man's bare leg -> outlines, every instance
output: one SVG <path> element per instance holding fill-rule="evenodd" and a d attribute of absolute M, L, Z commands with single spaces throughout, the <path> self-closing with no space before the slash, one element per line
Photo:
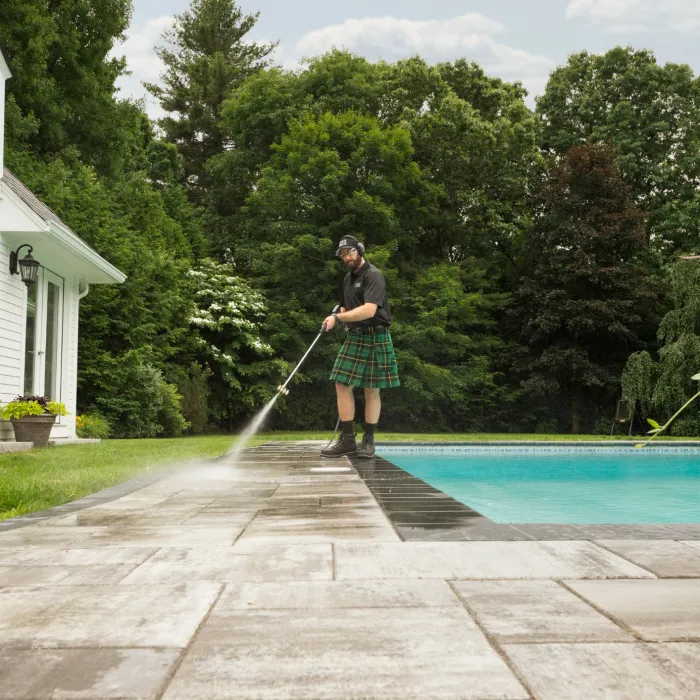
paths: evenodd
<path fill-rule="evenodd" d="M 381 406 L 380 389 L 376 388 L 364 388 L 365 400 L 365 422 L 369 424 L 376 425 L 379 419 L 381 411 Z"/>
<path fill-rule="evenodd" d="M 342 422 L 353 421 L 355 412 L 355 404 L 352 387 L 347 386 L 336 382 L 337 402 L 339 415 Z"/>

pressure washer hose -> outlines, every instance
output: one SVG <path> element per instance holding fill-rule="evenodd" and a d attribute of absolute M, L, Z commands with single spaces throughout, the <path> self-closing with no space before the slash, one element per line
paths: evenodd
<path fill-rule="evenodd" d="M 340 416 L 339 416 L 336 423 L 334 432 L 329 442 L 324 449 L 328 448 L 331 444 L 335 438 L 336 435 L 341 421 Z"/>

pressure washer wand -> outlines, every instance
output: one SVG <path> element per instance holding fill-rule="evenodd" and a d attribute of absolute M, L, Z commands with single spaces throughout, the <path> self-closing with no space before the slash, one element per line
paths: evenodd
<path fill-rule="evenodd" d="M 287 386 L 290 382 L 306 358 L 312 350 L 325 331 L 325 322 L 318 335 L 302 358 L 292 372 L 284 384 L 277 387 L 278 393 L 285 395 L 289 394 Z M 341 306 L 336 305 L 331 313 L 336 313 Z"/>

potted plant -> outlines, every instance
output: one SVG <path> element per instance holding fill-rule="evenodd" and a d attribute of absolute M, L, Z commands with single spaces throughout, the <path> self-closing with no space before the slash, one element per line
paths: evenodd
<path fill-rule="evenodd" d="M 63 416 L 68 414 L 65 405 L 61 402 L 51 401 L 48 397 L 27 395 L 28 396 L 19 396 L 4 407 L 0 414 L 2 418 L 12 421 L 16 442 L 32 442 L 35 447 L 47 447 L 50 433 L 57 416 Z"/>

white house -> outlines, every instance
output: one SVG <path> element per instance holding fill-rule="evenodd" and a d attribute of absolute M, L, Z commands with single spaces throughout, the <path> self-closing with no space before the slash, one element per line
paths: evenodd
<path fill-rule="evenodd" d="M 113 284 L 123 282 L 127 277 L 99 255 L 69 228 L 3 165 L 5 94 L 5 81 L 12 76 L 0 51 L 0 404 L 5 404 L 20 394 L 39 394 L 64 403 L 71 415 L 58 418 L 51 434 L 51 440 L 75 439 L 79 302 L 89 291 L 89 284 Z M 39 263 L 35 283 L 23 283 L 20 265 L 10 265 L 16 256 L 20 264 L 28 254 Z M 0 420 L 0 441 L 15 440 L 11 422 Z"/>

